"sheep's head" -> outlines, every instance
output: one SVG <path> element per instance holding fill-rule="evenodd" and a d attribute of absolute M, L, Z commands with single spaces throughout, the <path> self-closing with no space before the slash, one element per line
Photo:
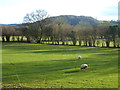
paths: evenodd
<path fill-rule="evenodd" d="M 81 56 L 78 56 L 78 60 L 82 59 L 81 58 Z"/>

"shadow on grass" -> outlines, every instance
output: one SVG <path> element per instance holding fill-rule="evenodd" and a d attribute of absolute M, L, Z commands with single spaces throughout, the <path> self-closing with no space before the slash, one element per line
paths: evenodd
<path fill-rule="evenodd" d="M 33 53 L 40 54 L 38 53 L 43 54 L 78 54 L 80 53 L 85 54 L 83 53 L 87 54 L 98 53 L 99 50 L 99 53 L 103 53 L 100 55 L 107 55 L 107 54 L 109 55 L 108 51 L 109 52 L 111 53 L 110 48 L 106 48 L 94 47 L 88 47 L 74 46 L 63 46 L 59 45 L 61 46 L 57 45 L 58 46 L 54 45 L 47 45 L 37 44 L 33 44 L 21 43 L 23 44 L 19 43 L 8 43 L 7 42 L 8 46 L 4 46 L 4 44 L 7 44 L 5 43 L 4 42 L 3 47 L 3 49 L 7 49 L 12 50 L 23 53 Z"/>
<path fill-rule="evenodd" d="M 83 53 L 88 54 L 91 52 L 92 53 L 97 53 L 98 51 L 98 47 L 97 49 L 95 48 L 87 48 L 83 49 L 80 47 L 81 48 L 71 49 L 66 49 L 68 48 L 64 49 L 53 50 L 41 51 L 37 51 L 27 52 L 30 53 L 35 53 L 39 54 L 37 53 L 48 54 L 76 54 L 80 53 L 85 54 Z M 99 51 L 100 53 L 100 50 Z M 102 51 L 102 50 L 101 49 L 101 51 Z"/>
<path fill-rule="evenodd" d="M 24 62 L 22 63 L 14 63 L 14 65 L 13 65 L 9 63 L 3 63 L 2 67 L 3 71 L 3 76 L 6 76 L 13 75 L 12 69 L 14 68 L 12 67 L 16 67 L 17 73 L 21 75 L 28 74 L 28 75 L 37 74 L 57 73 L 57 72 L 64 73 L 76 73 L 80 71 L 81 70 L 77 70 L 80 68 L 80 65 L 84 63 L 84 62 L 88 62 L 89 68 L 88 66 L 88 71 L 100 70 L 100 72 L 102 73 L 101 71 L 104 70 L 104 71 L 112 67 L 117 67 L 117 62 L 113 61 L 115 60 L 105 61 L 94 61 L 90 60 L 86 61 L 78 61 L 66 59 L 67 60 L 52 60 L 47 62 L 41 61 Z M 116 73 L 116 70 L 113 69 L 113 71 L 107 73 Z M 10 72 L 11 70 L 11 73 L 6 72 L 8 71 Z M 77 66 L 77 69 L 76 68 Z"/>
<path fill-rule="evenodd" d="M 76 73 L 81 71 L 79 70 L 71 70 L 69 71 L 64 72 L 66 73 Z"/>

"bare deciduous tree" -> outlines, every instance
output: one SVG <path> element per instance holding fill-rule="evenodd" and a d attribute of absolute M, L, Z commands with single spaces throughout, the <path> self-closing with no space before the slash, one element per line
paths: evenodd
<path fill-rule="evenodd" d="M 37 41 L 39 43 L 41 43 L 41 40 L 43 35 L 43 31 L 45 20 L 43 20 L 49 16 L 47 12 L 44 10 L 37 10 L 29 14 L 26 14 L 25 18 L 24 16 L 24 23 L 28 23 L 27 24 L 29 27 L 29 32 L 31 33 L 29 33 L 32 38 L 33 39 Z"/>

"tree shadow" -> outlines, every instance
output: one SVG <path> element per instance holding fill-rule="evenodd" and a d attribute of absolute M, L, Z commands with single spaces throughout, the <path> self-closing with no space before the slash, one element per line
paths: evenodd
<path fill-rule="evenodd" d="M 91 53 L 87 51 L 92 51 L 90 52 L 94 51 L 95 50 L 91 48 L 87 48 L 83 50 L 79 48 L 80 49 L 63 49 L 59 50 L 61 49 L 55 50 L 51 50 L 41 51 L 43 50 L 39 51 L 35 51 L 29 52 L 27 53 L 37 53 L 50 54 L 72 54 L 84 53 L 88 54 L 86 53 Z M 74 52 L 75 53 L 73 53 L 73 52 Z M 93 52 L 93 53 L 94 53 L 95 52 Z"/>
<path fill-rule="evenodd" d="M 69 71 L 64 72 L 66 73 L 76 73 L 81 71 L 79 70 L 71 70 Z"/>

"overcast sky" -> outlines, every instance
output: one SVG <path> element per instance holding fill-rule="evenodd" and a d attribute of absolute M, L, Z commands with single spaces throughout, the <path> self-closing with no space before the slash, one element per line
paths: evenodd
<path fill-rule="evenodd" d="M 23 21 L 24 16 L 28 13 L 30 13 L 38 9 L 43 9 L 47 11 L 50 16 L 67 15 L 75 15 L 79 16 L 82 15 L 87 16 L 91 16 L 99 20 L 117 20 L 118 18 L 118 4 L 119 0 L 0 0 L 0 23 L 3 24 L 20 23 L 24 22 Z"/>

